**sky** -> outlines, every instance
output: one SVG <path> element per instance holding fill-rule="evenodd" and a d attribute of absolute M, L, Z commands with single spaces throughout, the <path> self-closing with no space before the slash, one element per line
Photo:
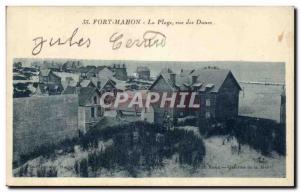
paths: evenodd
<path fill-rule="evenodd" d="M 92 65 L 99 66 L 104 65 L 121 64 L 125 64 L 127 67 L 127 73 L 130 75 L 135 72 L 136 68 L 139 66 L 148 66 L 151 72 L 151 76 L 156 76 L 164 68 L 168 68 L 172 69 L 175 73 L 179 73 L 181 69 L 197 69 L 202 68 L 208 66 L 216 66 L 223 69 L 230 69 L 238 81 L 258 81 L 280 83 L 285 83 L 285 63 L 281 62 L 269 62 L 229 61 L 201 61 L 197 62 L 181 61 L 145 61 L 123 60 L 87 60 L 53 59 L 36 59 L 18 58 L 13 61 L 15 62 L 22 62 L 23 66 L 30 66 L 32 62 L 55 61 L 53 62 L 63 63 L 67 61 L 80 61 L 84 65 Z"/>

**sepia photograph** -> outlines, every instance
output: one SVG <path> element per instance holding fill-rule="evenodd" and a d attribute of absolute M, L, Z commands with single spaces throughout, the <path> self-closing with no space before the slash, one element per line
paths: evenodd
<path fill-rule="evenodd" d="M 139 187 L 290 187 L 295 186 L 295 106 L 294 7 L 94 7 L 25 7 L 9 6 L 6 10 L 7 19 L 6 106 L 6 185 L 12 187 L 46 186 Z"/>
<path fill-rule="evenodd" d="M 13 171 L 14 177 L 280 177 L 285 177 L 286 127 L 285 64 L 281 62 L 243 62 L 237 61 L 203 62 L 164 62 L 130 61 L 76 60 L 50 59 L 15 59 L 13 66 Z"/>

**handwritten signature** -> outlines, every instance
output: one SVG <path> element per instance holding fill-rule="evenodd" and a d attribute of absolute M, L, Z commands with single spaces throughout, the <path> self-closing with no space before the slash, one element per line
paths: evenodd
<path fill-rule="evenodd" d="M 113 50 L 117 50 L 121 48 L 122 46 L 126 48 L 137 47 L 151 48 L 152 47 L 164 47 L 166 43 L 166 35 L 160 32 L 154 31 L 146 31 L 143 35 L 141 39 L 135 39 L 127 38 L 129 39 L 124 39 L 124 34 L 122 33 L 117 32 L 113 33 L 109 39 L 109 42 L 112 43 L 112 48 Z"/>
<path fill-rule="evenodd" d="M 83 37 L 77 38 L 78 28 L 76 28 L 73 32 L 68 38 L 64 39 L 60 37 L 56 38 L 52 37 L 48 39 L 46 39 L 43 37 L 42 36 L 34 38 L 33 40 L 34 44 L 34 46 L 32 50 L 32 55 L 36 55 L 40 54 L 45 44 L 49 46 L 49 47 L 60 46 L 66 46 L 73 47 L 71 46 L 84 47 L 89 48 L 91 44 L 91 39 L 89 38 L 85 38 Z"/>
<path fill-rule="evenodd" d="M 146 31 L 143 35 L 141 39 L 133 39 L 129 38 L 125 39 L 123 33 L 116 32 L 111 35 L 108 42 L 112 43 L 112 49 L 117 50 L 124 46 L 125 48 L 138 47 L 150 48 L 153 47 L 164 47 L 166 43 L 166 35 L 160 32 L 154 31 Z M 33 39 L 34 45 L 32 51 L 32 55 L 36 56 L 41 53 L 45 46 L 51 47 L 66 46 L 70 47 L 75 46 L 80 47 L 89 48 L 91 44 L 91 39 L 88 37 L 78 37 L 79 28 L 76 28 L 70 36 L 66 38 L 59 37 L 55 37 L 45 38 L 42 36 L 37 37 Z"/>

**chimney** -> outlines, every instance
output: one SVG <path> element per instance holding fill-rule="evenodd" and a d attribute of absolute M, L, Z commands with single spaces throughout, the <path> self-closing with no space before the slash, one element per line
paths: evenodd
<path fill-rule="evenodd" d="M 198 76 L 193 75 L 192 78 L 192 84 L 195 84 L 197 80 Z"/>
<path fill-rule="evenodd" d="M 97 85 L 98 89 L 102 88 L 101 87 L 101 82 L 99 81 L 98 80 Z"/>
<path fill-rule="evenodd" d="M 170 75 L 170 79 L 173 85 L 175 85 L 176 81 L 176 74 L 175 73 L 171 73 Z"/>

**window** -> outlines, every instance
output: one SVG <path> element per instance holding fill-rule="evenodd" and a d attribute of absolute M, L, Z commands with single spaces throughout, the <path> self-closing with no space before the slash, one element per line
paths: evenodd
<path fill-rule="evenodd" d="M 208 120 L 211 116 L 211 115 L 209 111 L 205 113 L 206 120 L 207 118 Z"/>
<path fill-rule="evenodd" d="M 209 106 L 211 106 L 211 104 L 210 99 L 206 99 L 206 104 L 207 108 Z"/>
<path fill-rule="evenodd" d="M 94 119 L 95 115 L 95 110 L 92 106 L 91 111 L 91 117 L 93 117 Z"/>
<path fill-rule="evenodd" d="M 94 104 L 97 104 L 97 96 L 95 96 L 94 99 Z"/>

